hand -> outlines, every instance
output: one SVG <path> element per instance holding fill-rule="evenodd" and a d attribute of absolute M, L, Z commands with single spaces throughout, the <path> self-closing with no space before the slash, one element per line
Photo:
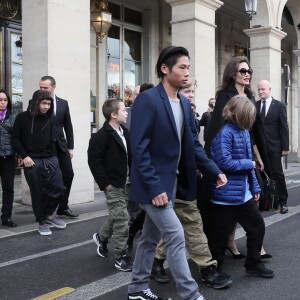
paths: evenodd
<path fill-rule="evenodd" d="M 253 168 L 256 168 L 256 163 L 257 162 L 253 161 L 252 160 Z"/>
<path fill-rule="evenodd" d="M 166 192 L 165 192 L 161 194 L 152 199 L 152 204 L 155 206 L 166 206 L 164 205 L 168 204 L 168 198 Z"/>
<path fill-rule="evenodd" d="M 227 181 L 227 179 L 225 175 L 226 174 L 219 174 L 218 177 L 217 182 L 217 186 L 216 188 L 222 187 L 222 186 L 226 185 Z"/>
<path fill-rule="evenodd" d="M 73 152 L 74 154 L 73 149 L 68 149 L 68 152 L 71 159 L 73 158 Z"/>
<path fill-rule="evenodd" d="M 259 167 L 258 167 L 260 171 L 263 171 L 264 169 L 264 165 L 262 161 L 260 161 L 262 160 L 258 161 Z"/>
<path fill-rule="evenodd" d="M 288 156 L 289 152 L 290 151 L 284 151 L 286 150 L 282 151 L 282 156 Z"/>
<path fill-rule="evenodd" d="M 260 194 L 255 194 L 254 196 L 254 200 L 257 201 L 260 199 Z"/>
<path fill-rule="evenodd" d="M 23 161 L 24 166 L 27 168 L 33 167 L 35 164 L 33 160 L 28 156 L 24 158 Z"/>

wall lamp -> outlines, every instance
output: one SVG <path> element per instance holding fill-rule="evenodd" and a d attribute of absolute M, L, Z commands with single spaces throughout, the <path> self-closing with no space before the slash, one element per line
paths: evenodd
<path fill-rule="evenodd" d="M 246 12 L 249 16 L 249 19 L 252 20 L 253 16 L 256 15 L 257 7 L 257 0 L 245 0 L 245 8 Z"/>
<path fill-rule="evenodd" d="M 94 8 L 91 12 L 91 24 L 97 34 L 99 42 L 102 43 L 102 42 L 104 38 L 107 34 L 112 24 L 112 15 L 108 10 L 108 5 L 107 1 L 103 0 L 95 0 L 94 4 Z"/>

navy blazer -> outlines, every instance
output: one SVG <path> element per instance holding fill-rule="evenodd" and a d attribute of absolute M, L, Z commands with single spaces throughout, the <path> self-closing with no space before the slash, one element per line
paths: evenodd
<path fill-rule="evenodd" d="M 285 105 L 281 101 L 275 100 L 273 97 L 266 116 L 263 122 L 261 115 L 261 100 L 256 102 L 256 108 L 259 116 L 262 121 L 264 129 L 265 141 L 266 146 L 268 152 L 275 152 L 280 153 L 283 151 L 289 151 L 289 130 L 287 120 L 287 114 Z"/>
<path fill-rule="evenodd" d="M 152 199 L 165 191 L 170 201 L 173 197 L 173 193 L 176 177 L 178 178 L 181 189 L 181 199 L 186 200 L 196 200 L 197 180 L 196 169 L 206 173 L 210 178 L 216 180 L 218 175 L 222 173 L 213 161 L 207 158 L 206 154 L 199 142 L 194 121 L 194 116 L 191 109 L 190 104 L 185 98 L 178 94 L 184 117 L 183 133 L 181 147 L 171 106 L 167 95 L 162 84 L 159 85 L 140 94 L 136 99 L 132 107 L 131 124 L 130 128 L 131 136 L 132 163 L 131 170 L 131 199 L 136 202 L 143 203 L 151 203 Z M 177 176 L 177 170 L 179 167 L 179 176 Z M 179 163 L 180 150 L 181 154 Z"/>
<path fill-rule="evenodd" d="M 67 100 L 65 100 L 56 96 L 56 113 L 54 117 L 54 120 L 55 126 L 54 128 L 56 140 L 61 151 L 65 152 L 69 149 L 74 149 L 74 143 L 73 128 L 68 104 Z"/>

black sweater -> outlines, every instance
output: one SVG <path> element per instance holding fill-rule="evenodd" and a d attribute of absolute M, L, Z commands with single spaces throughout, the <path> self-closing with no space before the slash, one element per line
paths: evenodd
<path fill-rule="evenodd" d="M 28 156 L 32 158 L 43 158 L 50 157 L 56 155 L 55 141 L 53 133 L 53 126 L 50 118 L 48 114 L 44 115 L 37 115 L 33 117 L 28 111 L 19 114 L 16 118 L 13 129 L 12 136 L 12 144 L 15 149 L 22 159 Z"/>

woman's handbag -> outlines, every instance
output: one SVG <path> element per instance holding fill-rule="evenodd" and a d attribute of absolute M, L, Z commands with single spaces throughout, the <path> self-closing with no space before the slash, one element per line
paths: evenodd
<path fill-rule="evenodd" d="M 267 174 L 264 170 L 261 172 L 261 178 L 263 183 L 261 196 L 259 202 L 259 209 L 262 211 L 267 211 L 277 209 L 279 205 L 276 189 L 276 181 L 272 180 Z"/>

